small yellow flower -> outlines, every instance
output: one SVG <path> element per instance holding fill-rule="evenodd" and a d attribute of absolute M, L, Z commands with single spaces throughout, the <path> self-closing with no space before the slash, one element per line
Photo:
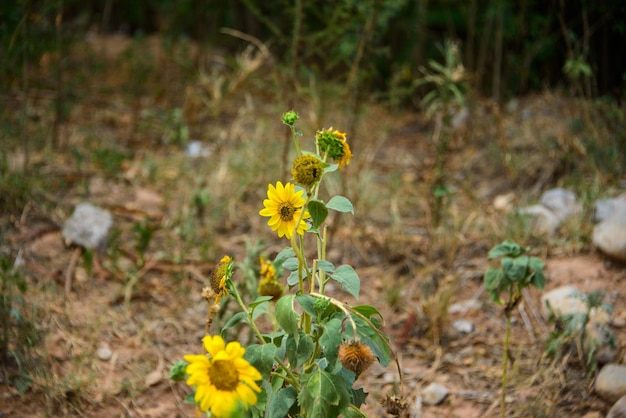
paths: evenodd
<path fill-rule="evenodd" d="M 217 265 L 214 271 L 210 282 L 212 290 L 215 292 L 215 304 L 218 304 L 222 295 L 228 295 L 229 293 L 226 281 L 232 276 L 232 258 L 226 254 L 220 261 Z"/>
<path fill-rule="evenodd" d="M 259 273 L 262 279 L 266 279 L 267 280 L 272 279 L 276 277 L 276 271 L 274 265 L 270 262 L 266 260 L 263 256 L 260 256 L 260 268 Z"/>
<path fill-rule="evenodd" d="M 342 365 L 347 369 L 355 373 L 357 377 L 364 371 L 371 366 L 376 359 L 370 347 L 357 340 L 342 343 L 339 348 L 338 357 Z"/>
<path fill-rule="evenodd" d="M 316 133 L 316 142 L 321 152 L 331 158 L 338 163 L 339 168 L 341 168 L 348 165 L 352 157 L 352 153 L 346 139 L 346 133 L 335 130 L 332 127 L 325 130 L 321 130 Z"/>
<path fill-rule="evenodd" d="M 303 206 L 306 202 L 302 190 L 296 192 L 294 184 L 290 183 L 283 184 L 279 181 L 275 185 L 269 184 L 267 193 L 268 199 L 263 200 L 264 208 L 258 213 L 263 216 L 270 217 L 268 224 L 273 231 L 277 231 L 279 238 L 284 236 L 290 240 L 295 229 L 300 236 L 309 228 L 305 220 L 311 217 L 306 210 L 297 226 L 296 224 L 300 217 Z"/>
<path fill-rule="evenodd" d="M 189 363 L 186 367 L 185 371 L 188 376 L 186 383 L 191 386 L 195 386 L 195 393 L 194 400 L 203 412 L 210 410 L 212 415 L 217 418 L 233 416 L 242 406 L 247 410 L 249 405 L 256 405 L 257 397 L 255 393 L 262 391 L 255 381 L 263 379 L 258 370 L 242 357 L 246 350 L 237 342 L 230 342 L 226 345 L 224 341 L 219 335 L 213 336 L 208 335 L 203 338 L 203 345 L 209 355 L 202 354 L 198 355 L 190 354 L 183 357 Z"/>

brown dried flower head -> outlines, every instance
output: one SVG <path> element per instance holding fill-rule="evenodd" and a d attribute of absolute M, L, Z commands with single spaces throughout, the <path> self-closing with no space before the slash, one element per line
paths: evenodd
<path fill-rule="evenodd" d="M 355 373 L 357 377 L 364 371 L 372 365 L 376 358 L 369 346 L 361 342 L 357 339 L 342 343 L 339 348 L 338 357 L 342 365 L 347 369 Z"/>

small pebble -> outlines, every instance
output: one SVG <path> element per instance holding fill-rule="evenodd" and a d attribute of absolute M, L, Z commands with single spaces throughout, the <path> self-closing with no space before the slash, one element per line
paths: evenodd
<path fill-rule="evenodd" d="M 107 347 L 102 347 L 97 350 L 97 355 L 100 360 L 104 361 L 108 361 L 112 356 L 112 351 Z"/>
<path fill-rule="evenodd" d="M 465 320 L 457 320 L 452 323 L 452 326 L 459 332 L 468 334 L 471 333 L 474 329 L 473 323 L 469 321 Z"/>
<path fill-rule="evenodd" d="M 422 390 L 422 400 L 424 404 L 429 405 L 437 405 L 443 401 L 449 393 L 447 388 L 439 384 L 435 383 L 431 383 L 431 384 Z"/>

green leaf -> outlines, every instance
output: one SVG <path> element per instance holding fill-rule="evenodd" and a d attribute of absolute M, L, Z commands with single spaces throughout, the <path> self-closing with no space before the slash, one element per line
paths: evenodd
<path fill-rule="evenodd" d="M 536 257 L 531 257 L 529 263 L 529 268 L 535 271 L 534 272 L 532 280 L 531 279 L 531 284 L 540 290 L 544 290 L 546 279 L 543 273 L 544 262 L 540 259 Z"/>
<path fill-rule="evenodd" d="M 306 313 L 310 315 L 314 318 L 318 316 L 318 312 L 315 307 L 315 298 L 310 295 L 300 294 L 296 295 L 296 299 Z"/>
<path fill-rule="evenodd" d="M 269 378 L 269 377 L 274 365 L 274 358 L 278 349 L 274 344 L 255 344 L 247 346 L 244 356 L 250 363 L 253 366 L 261 373 L 264 378 Z"/>
<path fill-rule="evenodd" d="M 223 338 L 224 336 L 225 338 L 225 334 L 228 329 L 231 328 L 241 322 L 247 323 L 248 321 L 247 315 L 243 312 L 238 312 L 230 318 L 227 322 L 222 328 L 221 334 Z"/>
<path fill-rule="evenodd" d="M 489 268 L 484 275 L 484 281 L 485 289 L 489 291 L 498 289 L 502 281 L 504 274 L 502 270 L 493 268 Z"/>
<path fill-rule="evenodd" d="M 519 245 L 512 241 L 507 240 L 502 243 L 494 247 L 489 251 L 488 256 L 489 259 L 497 258 L 503 256 L 507 256 L 516 257 L 522 253 L 522 249 Z"/>
<path fill-rule="evenodd" d="M 357 388 L 359 389 L 352 389 L 350 390 L 352 395 L 351 398 L 352 398 L 352 402 L 351 403 L 357 407 L 359 407 L 363 404 L 364 404 L 368 395 L 369 394 L 363 390 L 365 389 L 361 388 Z"/>
<path fill-rule="evenodd" d="M 323 168 L 323 173 L 325 174 L 337 171 L 338 169 L 338 164 L 326 164 L 328 165 Z"/>
<path fill-rule="evenodd" d="M 328 214 L 328 210 L 326 206 L 322 201 L 318 200 L 312 200 L 308 202 L 307 208 L 311 216 L 312 222 L 314 227 L 317 228 L 323 223 L 326 218 Z"/>
<path fill-rule="evenodd" d="M 295 271 L 297 270 L 299 265 L 299 261 L 297 257 L 294 256 L 289 258 L 285 260 L 283 264 L 283 268 L 290 271 Z"/>
<path fill-rule="evenodd" d="M 292 386 L 288 386 L 283 388 L 282 388 L 277 392 L 271 394 L 267 404 L 265 416 L 271 418 L 287 417 L 290 409 L 295 404 L 298 395 L 296 389 Z"/>
<path fill-rule="evenodd" d="M 344 290 L 353 296 L 358 300 L 359 296 L 360 288 L 360 279 L 357 273 L 351 266 L 347 265 L 341 265 L 334 271 L 336 272 L 330 274 L 331 278 L 341 284 Z"/>
<path fill-rule="evenodd" d="M 350 200 L 343 196 L 333 196 L 326 205 L 327 208 L 340 212 L 344 213 L 349 212 L 354 214 L 354 209 L 352 204 Z"/>
<path fill-rule="evenodd" d="M 270 296 L 260 296 L 255 299 L 256 300 L 249 304 L 249 307 L 250 309 L 254 309 L 258 306 L 272 299 L 274 297 Z"/>
<path fill-rule="evenodd" d="M 179 361 L 172 365 L 170 369 L 170 378 L 172 381 L 179 382 L 184 380 L 185 378 L 186 373 L 185 371 L 188 364 L 187 362 L 183 360 L 179 360 Z"/>
<path fill-rule="evenodd" d="M 298 321 L 299 315 L 295 312 L 293 304 L 294 299 L 294 295 L 290 294 L 282 297 L 276 302 L 275 311 L 276 318 L 279 324 L 288 334 L 293 335 L 297 339 L 299 335 Z"/>
<path fill-rule="evenodd" d="M 341 332 L 342 326 L 342 321 L 337 318 L 333 318 L 321 326 L 323 331 L 321 336 L 319 339 L 319 343 L 323 350 L 323 354 L 328 361 L 331 370 L 335 367 L 337 360 L 338 349 L 344 340 Z"/>
<path fill-rule="evenodd" d="M 313 417 L 322 417 L 333 418 L 338 416 L 345 408 L 348 404 L 349 400 L 349 393 L 345 383 L 340 377 L 316 368 L 312 373 L 301 376 L 301 390 L 299 396 L 299 402 L 302 408 L 307 411 L 307 415 Z"/>
<path fill-rule="evenodd" d="M 515 282 L 519 282 L 523 280 L 527 276 L 529 259 L 527 256 L 520 256 L 516 258 L 504 257 L 501 262 L 503 270 L 509 280 Z"/>
<path fill-rule="evenodd" d="M 292 287 L 298 284 L 299 282 L 299 275 L 297 271 L 292 271 L 288 277 L 287 278 L 287 282 L 288 286 Z"/>
<path fill-rule="evenodd" d="M 309 360 L 315 349 L 315 344 L 310 336 L 300 332 L 297 338 L 294 336 L 288 336 L 286 342 L 286 353 L 290 363 L 295 369 Z"/>
<path fill-rule="evenodd" d="M 370 305 L 360 305 L 350 308 L 353 310 L 360 313 L 364 316 L 368 318 L 372 323 L 380 329 L 382 327 L 383 317 L 379 310 L 374 307 Z"/>
<path fill-rule="evenodd" d="M 318 260 L 317 262 L 317 266 L 319 270 L 325 271 L 326 273 L 330 273 L 334 272 L 335 268 L 333 264 L 331 262 L 324 260 Z"/>
<path fill-rule="evenodd" d="M 295 256 L 295 252 L 291 246 L 288 246 L 283 249 L 280 253 L 278 253 L 274 261 L 274 263 L 278 263 L 279 265 L 279 262 Z"/>

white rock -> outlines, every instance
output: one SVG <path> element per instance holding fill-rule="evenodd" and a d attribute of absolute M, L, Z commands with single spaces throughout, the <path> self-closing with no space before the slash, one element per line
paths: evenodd
<path fill-rule="evenodd" d="M 610 410 L 607 416 L 607 418 L 626 418 L 626 395 L 624 395 L 616 402 Z"/>
<path fill-rule="evenodd" d="M 427 405 L 436 405 L 442 402 L 449 393 L 448 389 L 441 385 L 436 383 L 432 383 L 421 391 L 422 399 L 423 403 Z"/>
<path fill-rule="evenodd" d="M 592 242 L 598 249 L 609 256 L 621 261 L 626 261 L 626 208 L 619 208 L 609 217 L 595 226 L 593 231 Z"/>
<path fill-rule="evenodd" d="M 543 205 L 539 204 L 523 208 L 518 211 L 519 214 L 529 216 L 531 219 L 531 227 L 536 234 L 544 235 L 553 235 L 560 224 L 560 219 L 549 209 Z"/>
<path fill-rule="evenodd" d="M 539 203 L 548 208 L 561 222 L 571 216 L 578 214 L 582 211 L 582 205 L 578 202 L 575 194 L 568 190 L 561 188 L 554 188 L 556 189 L 551 189 L 543 193 Z"/>
<path fill-rule="evenodd" d="M 110 348 L 106 347 L 102 347 L 97 350 L 97 355 L 100 360 L 104 361 L 108 361 L 112 356 L 112 352 Z"/>
<path fill-rule="evenodd" d="M 515 193 L 511 192 L 510 193 L 502 194 L 498 195 L 494 198 L 493 205 L 495 209 L 500 211 L 509 212 L 513 210 L 513 203 L 516 197 Z"/>
<path fill-rule="evenodd" d="M 626 366 L 614 364 L 606 364 L 600 371 L 596 380 L 594 390 L 602 398 L 611 402 L 616 402 L 626 394 Z"/>
<path fill-rule="evenodd" d="M 459 332 L 468 334 L 472 332 L 474 329 L 473 323 L 467 320 L 457 320 L 452 323 L 453 327 Z"/>
<path fill-rule="evenodd" d="M 108 234 L 113 223 L 113 219 L 110 212 L 95 206 L 89 203 L 82 203 L 77 205 L 72 215 L 64 224 L 62 231 L 62 235 L 65 241 L 71 243 L 76 244 L 88 249 L 92 249 L 105 250 Z"/>

